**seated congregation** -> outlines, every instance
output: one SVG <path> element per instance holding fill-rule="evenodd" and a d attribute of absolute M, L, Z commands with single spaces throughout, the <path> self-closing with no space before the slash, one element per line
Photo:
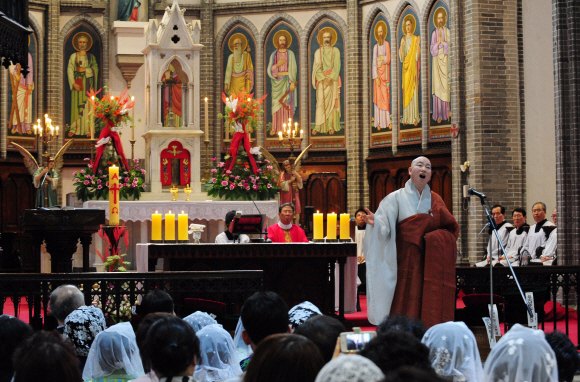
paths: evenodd
<path fill-rule="evenodd" d="M 347 330 L 338 318 L 322 315 L 317 307 L 307 301 L 290 309 L 279 295 L 273 292 L 257 292 L 244 302 L 235 334 L 227 332 L 209 313 L 196 312 L 182 319 L 174 314 L 173 299 L 165 292 L 153 289 L 145 295 L 140 306 L 140 318 L 126 323 L 118 323 L 107 328 L 103 312 L 95 306 L 84 306 L 81 291 L 70 284 L 55 289 L 50 298 L 50 309 L 59 322 L 58 330 L 33 332 L 30 326 L 13 316 L 0 315 L 0 382 L 45 381 L 71 382 L 90 381 L 183 382 L 194 381 L 287 382 L 460 381 L 571 381 L 580 363 L 576 348 L 564 334 L 556 332 L 548 334 L 516 324 L 495 345 L 483 366 L 474 333 L 462 322 L 448 322 L 435 325 L 427 330 L 423 322 L 402 316 L 387 316 L 377 328 L 377 336 L 355 354 L 342 354 L 339 337 Z"/>

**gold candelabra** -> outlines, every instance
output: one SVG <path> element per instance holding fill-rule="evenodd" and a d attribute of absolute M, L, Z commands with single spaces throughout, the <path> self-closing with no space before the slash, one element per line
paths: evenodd
<path fill-rule="evenodd" d="M 210 143 L 209 139 L 205 139 L 204 141 L 206 156 L 207 154 L 207 159 L 208 161 L 207 166 L 204 172 L 204 174 L 201 180 L 201 183 L 204 184 L 208 182 L 211 176 L 210 170 L 211 164 L 211 162 L 209 152 L 209 143 Z"/>
<path fill-rule="evenodd" d="M 43 165 L 47 164 L 50 157 L 48 150 L 48 144 L 59 137 L 59 126 L 52 126 L 52 122 L 47 113 L 44 116 L 44 129 L 41 124 L 41 119 L 37 119 L 37 125 L 34 125 L 33 128 L 36 139 L 41 141 L 44 147 L 45 151 L 43 155 Z"/>
<path fill-rule="evenodd" d="M 300 148 L 303 137 L 303 130 L 298 128 L 299 125 L 297 121 L 292 126 L 292 119 L 289 117 L 287 125 L 285 122 L 283 125 L 283 131 L 278 132 L 278 135 L 280 143 L 285 146 L 289 146 L 290 150 L 290 160 L 295 160 L 296 158 L 293 154 L 295 145 Z"/>

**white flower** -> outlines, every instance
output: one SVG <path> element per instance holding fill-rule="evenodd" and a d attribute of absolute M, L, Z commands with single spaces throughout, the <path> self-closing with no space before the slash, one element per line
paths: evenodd
<path fill-rule="evenodd" d="M 235 113 L 237 107 L 238 101 L 238 99 L 236 98 L 231 100 L 227 102 L 226 101 L 226 106 L 228 107 Z"/>
<path fill-rule="evenodd" d="M 260 149 L 260 148 L 261 147 L 257 146 L 250 149 L 250 154 L 255 155 L 259 155 L 261 154 Z"/>

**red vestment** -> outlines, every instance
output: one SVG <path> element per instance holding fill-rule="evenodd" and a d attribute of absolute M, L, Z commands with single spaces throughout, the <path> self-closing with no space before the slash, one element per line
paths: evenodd
<path fill-rule="evenodd" d="M 280 243 L 289 242 L 296 243 L 303 242 L 307 243 L 309 242 L 307 238 L 303 229 L 293 223 L 292 226 L 289 230 L 285 230 L 281 228 L 277 223 L 267 228 L 268 237 L 272 242 L 276 243 Z M 291 241 L 287 241 L 285 231 L 289 233 Z"/>
<path fill-rule="evenodd" d="M 432 216 L 428 214 L 418 214 L 408 217 L 397 224 L 396 242 L 397 250 L 397 282 L 390 314 L 400 314 L 421 319 L 428 328 L 439 323 L 450 321 L 454 320 L 456 283 L 455 276 L 455 265 L 457 253 L 456 241 L 459 233 L 459 227 L 453 215 L 449 212 L 440 196 L 432 191 L 431 196 Z"/>

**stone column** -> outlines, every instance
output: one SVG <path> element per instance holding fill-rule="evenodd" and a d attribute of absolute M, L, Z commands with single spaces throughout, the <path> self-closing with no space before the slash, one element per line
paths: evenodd
<path fill-rule="evenodd" d="M 200 14 L 201 28 L 200 43 L 205 47 L 201 50 L 199 59 L 200 71 L 200 82 L 198 88 L 200 88 L 200 99 L 208 96 L 209 132 L 209 138 L 210 142 L 201 163 L 203 171 L 206 168 L 210 158 L 214 153 L 219 152 L 220 142 L 220 129 L 215 108 L 216 102 L 216 97 L 220 98 L 220 88 L 214 87 L 215 75 L 220 76 L 220 74 L 215 72 L 214 61 L 214 51 L 215 47 L 214 32 L 214 21 L 213 0 L 203 0 L 201 5 Z M 205 119 L 205 107 L 200 112 L 200 121 Z"/>
<path fill-rule="evenodd" d="M 465 134 L 466 150 L 463 154 L 470 163 L 469 185 L 488 196 L 490 204 L 502 204 L 509 211 L 516 207 L 525 206 L 525 180 L 523 166 L 523 151 L 520 94 L 520 64 L 518 55 L 521 48 L 518 37 L 518 0 L 467 0 L 463 6 L 468 12 L 462 12 L 464 19 L 455 25 L 464 25 L 463 42 L 465 57 L 465 91 L 463 95 L 466 99 L 465 110 L 465 127 L 461 134 Z M 476 235 L 487 220 L 477 197 L 472 197 L 467 214 L 467 230 L 463 230 L 462 243 L 466 242 L 471 262 L 479 260 L 484 253 L 487 237 Z"/>
<path fill-rule="evenodd" d="M 364 181 L 361 166 L 367 166 L 362 156 L 363 147 L 362 142 L 363 133 L 361 101 L 362 93 L 362 81 L 361 77 L 362 57 L 361 37 L 362 19 L 361 9 L 356 0 L 347 0 L 347 22 L 348 28 L 346 46 L 346 87 L 345 96 L 346 120 L 347 164 L 346 168 L 347 180 L 347 211 L 352 214 L 364 201 L 362 193 Z"/>
<path fill-rule="evenodd" d="M 580 4 L 574 0 L 552 0 L 552 10 L 554 49 L 553 53 L 555 80 L 556 151 L 558 227 L 558 261 L 560 265 L 579 265 L 580 236 L 578 216 L 580 209 L 580 185 L 578 181 L 580 174 L 580 94 L 578 90 L 580 86 Z"/>

